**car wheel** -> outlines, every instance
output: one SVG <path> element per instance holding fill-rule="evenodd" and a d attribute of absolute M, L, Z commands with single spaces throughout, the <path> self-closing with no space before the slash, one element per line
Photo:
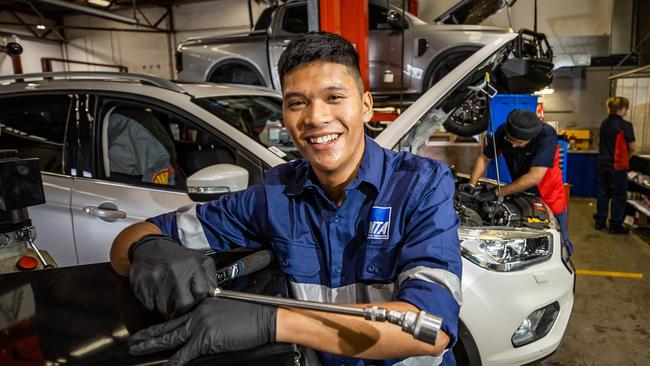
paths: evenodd
<path fill-rule="evenodd" d="M 467 137 L 475 135 L 484 131 L 487 125 L 487 120 L 484 115 L 485 99 L 476 97 L 471 100 L 467 100 L 460 105 L 452 114 L 448 120 L 444 123 L 444 127 L 450 132 L 463 137 Z M 474 49 L 470 49 L 460 50 L 442 58 L 431 71 L 426 86 L 426 91 L 460 64 L 476 52 L 478 48 Z"/>
<path fill-rule="evenodd" d="M 458 107 L 454 109 L 444 124 L 446 130 L 459 136 L 466 137 L 472 136 L 480 133 L 486 130 L 487 126 L 487 115 L 486 110 L 487 98 L 485 95 L 474 92 L 470 92 L 468 96 L 462 101 Z"/>
<path fill-rule="evenodd" d="M 241 64 L 227 64 L 216 69 L 210 76 L 209 81 L 216 83 L 226 83 L 250 85 L 264 86 L 263 82 L 257 73 L 249 67 Z"/>
<path fill-rule="evenodd" d="M 458 339 L 453 348 L 454 357 L 458 366 L 480 366 L 482 363 L 479 352 L 474 339 L 463 321 L 459 319 L 458 330 Z"/>

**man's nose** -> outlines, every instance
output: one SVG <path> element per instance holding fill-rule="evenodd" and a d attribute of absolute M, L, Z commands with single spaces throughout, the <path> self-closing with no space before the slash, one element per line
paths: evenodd
<path fill-rule="evenodd" d="M 320 100 L 316 100 L 311 102 L 307 113 L 306 123 L 315 127 L 318 127 L 324 124 L 331 122 L 332 118 L 330 109 L 328 104 Z"/>

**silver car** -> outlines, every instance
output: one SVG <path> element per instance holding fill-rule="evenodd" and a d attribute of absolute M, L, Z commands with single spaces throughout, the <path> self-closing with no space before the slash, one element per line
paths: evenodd
<path fill-rule="evenodd" d="M 386 0 L 369 0 L 369 38 L 368 42 L 369 84 L 376 105 L 383 106 L 413 101 L 463 61 L 484 45 L 494 41 L 510 29 L 467 24 L 476 24 L 507 4 L 504 0 L 483 0 L 481 5 L 465 0 L 437 19 L 435 23 L 428 23 L 409 13 L 387 4 Z M 276 64 L 289 41 L 308 31 L 307 1 L 290 1 L 284 4 L 265 9 L 251 32 L 186 39 L 177 47 L 176 64 L 179 80 L 194 82 L 210 82 L 258 85 L 281 90 Z M 444 126 L 450 131 L 467 137 L 485 130 L 484 120 L 480 120 L 466 120 L 461 125 L 452 120 Z M 454 24 L 455 20 L 466 24 Z"/>
<path fill-rule="evenodd" d="M 117 233 L 131 223 L 191 203 L 186 191 L 199 200 L 207 195 L 238 190 L 261 181 L 265 170 L 298 156 L 280 122 L 280 95 L 267 89 L 209 84 L 185 85 L 138 75 L 62 73 L 42 75 L 2 77 L 0 92 L 0 141 L 2 148 L 18 148 L 22 156 L 37 156 L 41 159 L 47 204 L 29 208 L 38 234 L 37 243 L 63 266 L 107 261 L 110 244 Z M 529 363 L 554 353 L 562 342 L 573 307 L 575 274 L 552 215 L 539 199 L 522 194 L 476 209 L 466 200 L 456 196 L 456 208 L 461 219 L 460 236 L 463 268 L 462 290 L 464 299 L 459 322 L 459 340 L 454 350 L 459 365 L 519 365 Z M 495 77 L 511 59 L 518 35 L 510 33 L 485 46 L 443 78 L 375 139 L 385 148 L 426 155 L 428 139 L 461 105 L 462 96 L 485 89 L 484 79 L 486 71 Z M 137 126 L 132 130 L 123 127 L 126 121 Z M 457 174 L 457 183 L 467 180 L 466 176 Z M 148 159 L 136 159 L 141 154 Z"/>

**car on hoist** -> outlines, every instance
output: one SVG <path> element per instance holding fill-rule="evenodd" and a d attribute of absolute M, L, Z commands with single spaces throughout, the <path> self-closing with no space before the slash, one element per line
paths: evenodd
<path fill-rule="evenodd" d="M 108 73 L 63 72 L 0 77 L 0 143 L 3 148 L 16 148 L 22 157 L 39 157 L 47 204 L 29 208 L 38 236 L 36 243 L 63 266 L 107 261 L 111 241 L 125 227 L 149 217 L 192 203 L 191 196 L 198 200 L 205 200 L 205 187 L 213 187 L 209 195 L 239 190 L 262 181 L 266 170 L 300 156 L 281 124 L 281 97 L 276 91 L 257 87 L 210 84 L 180 84 L 144 75 Z M 561 240 L 557 225 L 545 204 L 533 196 L 518 193 L 502 201 L 479 205 L 469 197 L 457 195 L 455 202 L 461 221 L 459 232 L 463 267 L 462 285 L 464 301 L 460 313 L 459 340 L 454 350 L 459 365 L 522 365 L 552 354 L 561 344 L 573 306 L 575 273 Z M 520 49 L 537 47 L 535 39 L 523 42 L 524 35 L 508 32 L 476 52 L 437 83 L 375 139 L 384 148 L 421 154 L 430 135 L 462 108 L 466 99 L 484 100 L 485 74 L 489 74 L 492 88 L 498 92 L 518 83 L 529 87 L 543 79 L 545 69 L 533 58 L 521 59 L 516 57 Z M 154 150 L 167 157 L 171 169 L 160 174 L 130 174 L 117 168 L 129 159 L 123 155 L 113 156 L 112 124 L 131 120 L 136 136 L 148 141 L 147 146 L 160 145 Z M 522 63 L 527 73 L 508 73 L 509 65 Z M 467 177 L 457 172 L 457 183 L 465 182 Z M 484 188 L 495 182 L 484 181 Z M 197 180 L 203 189 L 195 189 Z"/>
<path fill-rule="evenodd" d="M 429 23 L 382 0 L 369 0 L 368 69 L 369 86 L 375 105 L 380 107 L 408 105 L 481 47 L 492 42 L 511 30 L 506 28 L 478 25 L 481 21 L 508 5 L 507 0 L 463 0 Z M 179 80 L 191 82 L 213 82 L 258 85 L 280 90 L 280 83 L 276 65 L 287 44 L 298 36 L 308 31 L 307 1 L 289 1 L 264 9 L 251 32 L 185 39 L 178 47 L 176 54 L 176 65 Z M 480 105 L 468 104 L 464 107 L 467 111 L 445 121 L 445 129 L 461 136 L 475 135 L 485 130 L 486 122 Z M 545 55 L 547 60 L 552 60 L 552 54 Z M 519 90 L 523 94 L 535 90 Z M 545 76 L 552 77 L 549 71 Z"/>

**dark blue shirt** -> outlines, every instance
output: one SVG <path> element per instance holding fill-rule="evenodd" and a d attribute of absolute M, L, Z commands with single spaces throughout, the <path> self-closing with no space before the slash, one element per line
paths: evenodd
<path fill-rule="evenodd" d="M 444 317 L 442 329 L 452 338 L 442 364 L 454 364 L 451 348 L 456 340 L 458 315 L 462 298 L 460 281 L 461 275 L 460 245 L 457 232 L 459 220 L 453 205 L 454 181 L 447 165 L 404 152 L 398 153 L 382 148 L 366 135 L 364 152 L 356 178 L 347 185 L 345 199 L 340 208 L 328 197 L 318 183 L 306 160 L 297 160 L 271 169 L 267 174 L 265 182 L 238 193 L 201 205 L 193 205 L 148 220 L 187 247 L 222 251 L 235 247 L 261 248 L 271 247 L 280 266 L 288 278 L 293 296 L 298 299 L 336 303 L 368 303 L 405 300 L 422 310 Z M 320 361 L 326 365 L 390 365 L 400 360 L 361 360 L 319 352 Z"/>
<path fill-rule="evenodd" d="M 599 168 L 603 171 L 614 171 L 615 163 L 615 159 L 617 156 L 616 151 L 624 148 L 620 144 L 621 140 L 616 140 L 621 133 L 624 138 L 625 150 L 628 151 L 627 146 L 631 143 L 635 141 L 634 129 L 632 124 L 616 114 L 610 114 L 601 124 L 599 135 Z M 626 155 L 626 159 L 630 157 Z"/>
<path fill-rule="evenodd" d="M 506 124 L 502 124 L 495 132 L 495 140 L 498 153 L 502 154 L 506 162 L 510 174 L 513 181 L 526 174 L 533 167 L 544 167 L 551 168 L 554 164 L 554 159 L 558 142 L 556 131 L 549 124 L 543 124 L 540 133 L 525 146 L 515 148 L 509 142 L 505 140 L 506 130 Z M 494 159 L 494 154 L 491 137 L 487 137 L 487 143 L 482 153 L 489 158 Z M 531 189 L 538 194 L 537 188 Z"/>

